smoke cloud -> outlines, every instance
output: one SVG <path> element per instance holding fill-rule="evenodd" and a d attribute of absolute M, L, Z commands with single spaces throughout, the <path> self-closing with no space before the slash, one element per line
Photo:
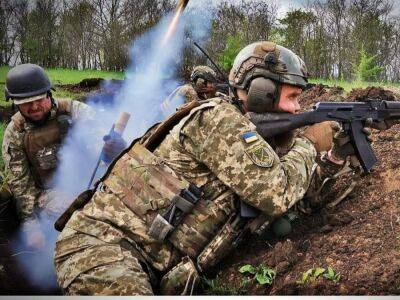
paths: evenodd
<path fill-rule="evenodd" d="M 59 153 L 60 163 L 54 178 L 54 184 L 55 196 L 52 200 L 55 214 L 58 216 L 82 191 L 86 190 L 90 177 L 94 169 L 103 145 L 103 136 L 107 134 L 121 112 L 127 112 L 132 115 L 123 136 L 129 145 L 133 140 L 145 133 L 147 129 L 173 112 L 177 106 L 183 103 L 170 103 L 167 110 L 162 104 L 163 100 L 182 82 L 176 77 L 176 71 L 183 59 L 183 49 L 190 43 L 185 37 L 190 36 L 199 43 L 204 43 L 207 39 L 211 24 L 211 15 L 207 15 L 207 11 L 192 8 L 196 1 L 189 3 L 177 25 L 175 32 L 165 44 L 161 43 L 173 16 L 172 14 L 163 18 L 156 26 L 133 42 L 130 51 L 131 62 L 125 73 L 125 79 L 119 92 L 113 95 L 101 96 L 102 101 L 98 101 L 100 95 L 94 95 L 88 98 L 87 102 L 94 112 L 94 119 L 78 121 L 70 130 Z M 46 236 L 46 248 L 36 252 L 38 258 L 26 260 L 21 253 L 19 262 L 35 285 L 51 288 L 55 287 L 53 260 L 54 243 L 58 234 L 53 228 L 53 224 L 56 218 L 42 212 L 40 216 L 40 227 Z M 14 251 L 22 251 L 27 247 L 23 242 L 26 237 L 21 233 L 14 241 Z M 97 179 L 105 172 L 106 166 L 102 165 L 96 175 Z M 111 88 L 105 85 L 105 89 Z"/>

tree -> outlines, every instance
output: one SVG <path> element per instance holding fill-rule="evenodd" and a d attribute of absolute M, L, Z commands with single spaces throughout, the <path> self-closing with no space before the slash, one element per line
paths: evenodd
<path fill-rule="evenodd" d="M 356 65 L 355 70 L 355 77 L 357 81 L 371 81 L 376 80 L 377 76 L 386 68 L 378 66 L 377 66 L 375 61 L 377 57 L 377 55 L 371 56 L 367 56 L 363 46 L 362 46 L 359 52 L 360 56 L 360 61 L 358 65 Z"/>
<path fill-rule="evenodd" d="M 228 37 L 226 47 L 224 51 L 220 54 L 219 59 L 219 64 L 225 71 L 229 72 L 229 71 L 232 67 L 235 58 L 239 52 L 245 45 L 244 39 L 239 35 L 235 35 L 237 36 L 230 36 Z"/>

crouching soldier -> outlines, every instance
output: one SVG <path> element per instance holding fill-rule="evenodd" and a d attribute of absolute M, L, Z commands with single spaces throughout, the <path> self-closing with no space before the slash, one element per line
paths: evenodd
<path fill-rule="evenodd" d="M 15 200 L 20 221 L 24 223 L 24 229 L 28 230 L 27 239 L 28 246 L 39 247 L 44 244 L 44 237 L 38 227 L 37 213 L 48 209 L 50 214 L 60 214 L 67 205 L 58 199 L 54 201 L 59 195 L 52 188 L 52 176 L 58 163 L 57 154 L 71 125 L 79 119 L 90 119 L 94 114 L 86 104 L 65 99 L 54 99 L 52 95 L 52 84 L 44 70 L 40 66 L 33 64 L 21 64 L 9 70 L 6 79 L 5 92 L 6 98 L 12 100 L 18 111 L 12 118 L 5 131 L 2 147 L 2 153 L 5 164 L 5 170 L 8 185 Z M 109 142 L 114 147 L 108 147 L 112 156 L 123 149 L 125 143 L 120 141 L 119 148 L 116 152 L 114 140 Z M 62 207 L 57 207 L 60 203 Z"/>
<path fill-rule="evenodd" d="M 215 265 L 239 243 L 245 232 L 260 233 L 275 219 L 281 216 L 302 199 L 314 181 L 321 181 L 324 172 L 317 166 L 317 153 L 329 151 L 324 163 L 332 165 L 331 170 L 337 171 L 343 162 L 331 151 L 335 129 L 334 124 L 327 122 L 310 126 L 302 135 L 285 140 L 286 151 L 274 151 L 278 146 L 263 139 L 256 131 L 256 126 L 243 114 L 257 107 L 256 111 L 296 113 L 299 109 L 298 97 L 307 83 L 307 73 L 303 61 L 290 50 L 270 42 L 257 42 L 246 47 L 238 54 L 230 75 L 230 81 L 236 95 L 231 99 L 214 98 L 202 103 L 195 101 L 188 103 L 139 142 L 133 143 L 113 165 L 96 189 L 82 194 L 64 215 L 63 220 L 69 221 L 56 223 L 59 229 L 63 228 L 55 247 L 55 263 L 59 284 L 67 295 L 128 295 L 187 294 L 194 290 L 200 273 Z M 258 217 L 247 217 L 241 210 L 241 202 L 259 212 Z"/>
<path fill-rule="evenodd" d="M 190 77 L 190 83 L 184 85 L 179 87 L 174 91 L 171 94 L 166 101 L 168 103 L 176 103 L 176 97 L 180 100 L 184 99 L 184 103 L 209 99 L 215 96 L 216 90 L 217 76 L 214 70 L 207 66 L 196 66 L 193 70 Z"/>

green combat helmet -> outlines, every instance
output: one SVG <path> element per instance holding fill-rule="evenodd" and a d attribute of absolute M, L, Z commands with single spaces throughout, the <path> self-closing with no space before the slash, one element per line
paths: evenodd
<path fill-rule="evenodd" d="M 52 85 L 48 77 L 43 68 L 37 65 L 33 64 L 21 64 L 9 70 L 6 77 L 5 92 L 6 99 L 13 99 L 14 103 L 17 105 L 37 100 L 45 96 L 47 92 L 52 89 Z"/>
<path fill-rule="evenodd" d="M 279 98 L 281 84 L 287 84 L 297 86 L 303 89 L 307 86 L 308 73 L 303 60 L 290 50 L 272 42 L 257 42 L 249 45 L 240 51 L 235 60 L 229 76 L 229 81 L 231 86 L 236 89 L 246 90 L 248 93 L 248 109 L 251 111 L 261 113 L 272 111 L 276 105 Z"/>
<path fill-rule="evenodd" d="M 211 68 L 207 66 L 196 66 L 193 70 L 190 77 L 190 81 L 194 83 L 195 85 L 200 87 L 206 83 L 207 82 L 217 83 L 217 75 L 215 71 Z"/>

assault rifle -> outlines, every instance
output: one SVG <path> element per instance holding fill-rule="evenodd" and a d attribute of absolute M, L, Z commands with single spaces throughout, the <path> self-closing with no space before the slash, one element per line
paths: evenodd
<path fill-rule="evenodd" d="M 283 113 L 265 114 L 249 113 L 250 119 L 257 127 L 257 131 L 263 138 L 267 139 L 301 127 L 325 121 L 336 121 L 342 124 L 343 130 L 349 135 L 357 157 L 363 169 L 366 173 L 370 172 L 373 166 L 377 163 L 377 159 L 363 130 L 367 122 L 377 123 L 392 120 L 400 120 L 400 102 L 392 101 L 384 101 L 377 99 L 367 99 L 366 102 L 320 102 L 315 105 L 312 110 L 304 113 L 296 114 L 287 114 Z"/>

